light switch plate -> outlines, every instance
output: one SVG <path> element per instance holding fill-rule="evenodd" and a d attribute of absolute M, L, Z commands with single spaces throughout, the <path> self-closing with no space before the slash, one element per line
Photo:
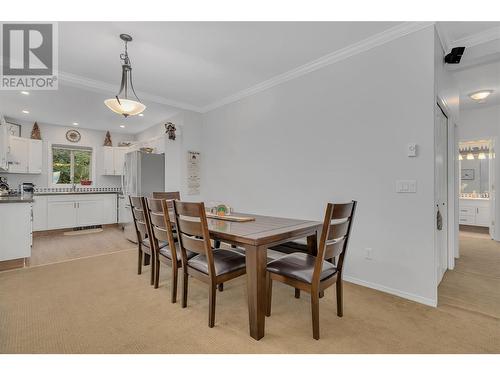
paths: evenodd
<path fill-rule="evenodd" d="M 396 181 L 396 192 L 399 193 L 416 193 L 417 191 L 417 181 L 415 180 L 400 180 Z"/>
<path fill-rule="evenodd" d="M 408 157 L 416 157 L 417 155 L 417 144 L 415 143 L 408 143 L 407 153 Z"/>

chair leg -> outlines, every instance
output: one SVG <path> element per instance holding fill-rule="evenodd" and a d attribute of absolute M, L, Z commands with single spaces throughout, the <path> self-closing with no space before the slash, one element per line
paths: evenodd
<path fill-rule="evenodd" d="M 208 325 L 210 328 L 214 327 L 215 323 L 215 317 L 216 297 L 216 285 L 212 283 L 209 287 L 209 320 Z"/>
<path fill-rule="evenodd" d="M 336 283 L 336 288 L 337 308 L 337 315 L 338 317 L 342 317 L 343 315 L 343 287 L 341 278 L 339 278 Z"/>
<path fill-rule="evenodd" d="M 151 269 L 151 274 L 150 281 L 150 285 L 154 285 L 155 283 L 155 274 L 157 267 L 159 272 L 159 269 L 160 268 L 155 266 L 156 261 L 157 260 L 153 259 L 151 261 L 150 259 Z"/>
<path fill-rule="evenodd" d="M 218 288 L 219 292 L 223 292 L 224 288 L 224 284 L 222 283 L 220 284 L 218 284 Z"/>
<path fill-rule="evenodd" d="M 183 277 L 182 304 L 182 308 L 186 308 L 187 306 L 188 288 L 188 277 L 189 277 L 186 271 L 183 272 Z"/>
<path fill-rule="evenodd" d="M 139 276 L 142 272 L 142 268 L 143 254 L 142 250 L 139 247 L 138 252 L 138 274 Z"/>
<path fill-rule="evenodd" d="M 300 289 L 296 288 L 295 289 L 295 298 L 299 299 L 300 297 Z"/>
<path fill-rule="evenodd" d="M 269 274 L 268 273 L 266 277 L 267 285 L 267 297 L 266 312 L 266 316 L 269 317 L 271 316 L 272 295 L 272 286 L 273 282 Z"/>
<path fill-rule="evenodd" d="M 172 271 L 171 294 L 171 301 L 172 303 L 176 303 L 177 291 L 178 271 L 178 268 L 176 267 L 172 267 Z"/>
<path fill-rule="evenodd" d="M 159 286 L 159 280 L 160 266 L 160 262 L 161 261 L 157 260 L 153 263 L 155 263 L 154 270 L 155 277 L 154 278 L 154 287 L 156 290 Z"/>
<path fill-rule="evenodd" d="M 311 304 L 312 318 L 313 334 L 313 338 L 317 340 L 319 340 L 319 293 L 317 292 L 312 292 L 311 295 Z"/>

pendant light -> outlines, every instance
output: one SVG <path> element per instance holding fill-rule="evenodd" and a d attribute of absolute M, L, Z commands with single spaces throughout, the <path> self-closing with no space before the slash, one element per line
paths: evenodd
<path fill-rule="evenodd" d="M 486 158 L 486 156 L 484 152 L 482 152 L 478 154 L 478 159 L 481 160 L 485 160 Z"/>
<path fill-rule="evenodd" d="M 466 159 L 469 160 L 474 160 L 474 156 L 470 151 L 467 155 Z"/>
<path fill-rule="evenodd" d="M 127 34 L 120 34 L 120 38 L 125 42 L 125 52 L 119 55 L 122 62 L 122 76 L 120 90 L 115 98 L 111 98 L 104 101 L 105 105 L 114 112 L 122 115 L 126 117 L 140 114 L 145 110 L 146 106 L 141 103 L 134 90 L 132 79 L 132 68 L 127 49 L 127 43 L 132 41 L 132 37 Z M 129 85 L 134 96 L 136 100 L 128 99 L 128 93 Z M 123 97 L 118 97 L 123 93 Z"/>

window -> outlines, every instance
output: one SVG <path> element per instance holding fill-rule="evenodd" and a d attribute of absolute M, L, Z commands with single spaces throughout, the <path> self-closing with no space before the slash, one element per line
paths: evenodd
<path fill-rule="evenodd" d="M 92 163 L 92 150 L 87 148 L 73 148 L 62 146 L 52 146 L 52 180 L 53 184 L 79 184 L 83 180 L 91 180 L 92 173 L 91 169 Z"/>

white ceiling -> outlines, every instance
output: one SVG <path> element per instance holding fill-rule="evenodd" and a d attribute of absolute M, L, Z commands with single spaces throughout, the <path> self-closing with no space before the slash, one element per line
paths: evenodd
<path fill-rule="evenodd" d="M 444 43 L 448 46 L 448 50 L 456 46 L 465 46 L 466 48 L 460 64 L 454 66 L 450 65 L 448 67 L 452 73 L 457 83 L 460 93 L 460 105 L 461 109 L 479 108 L 481 107 L 500 104 L 500 22 L 441 22 L 437 25 Z M 483 103 L 478 103 L 469 98 L 469 94 L 473 92 L 487 89 L 494 90 L 493 94 Z"/>
<path fill-rule="evenodd" d="M 169 117 L 180 108 L 202 111 L 204 107 L 274 77 L 400 24 L 396 22 L 117 22 L 60 22 L 59 27 L 59 65 L 60 75 L 66 78 L 59 80 L 59 90 L 51 92 L 34 92 L 28 97 L 15 92 L 0 92 L 0 112 L 10 117 L 19 118 L 68 126 L 76 120 L 82 127 L 121 132 L 136 133 Z M 123 118 L 109 111 L 103 104 L 104 99 L 113 96 L 118 91 L 121 71 L 119 55 L 123 50 L 123 43 L 119 38 L 119 33 L 129 33 L 135 39 L 129 45 L 129 53 L 132 63 L 135 88 L 143 102 L 148 106 L 144 117 Z M 30 115 L 21 114 L 22 109 L 29 109 Z M 126 124 L 126 129 L 118 128 L 120 124 Z"/>
<path fill-rule="evenodd" d="M 68 126 L 77 121 L 81 127 L 118 132 L 136 133 L 163 121 L 183 108 L 199 111 L 238 93 L 329 54 L 385 31 L 401 23 L 394 22 L 60 22 L 59 27 L 59 66 L 61 78 L 58 91 L 33 91 L 29 97 L 10 91 L 0 92 L 0 112 L 10 117 Z M 494 52 L 500 39 L 491 37 L 491 30 L 500 27 L 500 22 L 443 22 L 438 25 L 446 43 L 451 47 L 456 43 L 469 43 L 461 65 L 454 73 L 459 82 L 464 105 L 471 105 L 468 93 L 485 87 L 497 90 L 486 105 L 499 101 L 498 74 L 499 60 Z M 123 43 L 117 36 L 121 33 L 130 33 L 135 40 L 129 44 L 129 54 L 132 62 L 135 88 L 141 99 L 148 106 L 144 117 L 124 118 L 109 111 L 103 104 L 104 99 L 114 96 L 118 90 L 121 71 L 119 55 L 123 50 Z M 29 110 L 30 114 L 22 114 L 23 109 Z"/>

